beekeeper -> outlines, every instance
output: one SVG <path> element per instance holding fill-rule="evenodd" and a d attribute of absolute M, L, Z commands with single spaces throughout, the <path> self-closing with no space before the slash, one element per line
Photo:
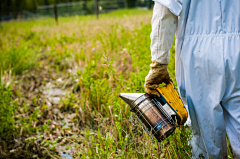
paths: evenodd
<path fill-rule="evenodd" d="M 151 44 L 151 51 L 152 61 L 149 73 L 146 77 L 145 82 L 145 91 L 150 94 L 156 95 L 155 89 L 163 82 L 167 83 L 171 80 L 167 68 L 170 56 L 169 51 L 174 39 L 174 35 L 176 31 L 176 38 L 175 47 L 176 51 L 175 60 L 175 67 L 176 77 L 180 94 L 183 100 L 187 103 L 191 121 L 191 125 L 194 131 L 193 136 L 190 142 L 192 146 L 193 153 L 197 156 L 202 153 L 205 158 L 213 157 L 215 159 L 227 158 L 227 152 L 226 131 L 231 144 L 233 153 L 235 158 L 240 159 L 240 0 L 159 0 L 155 0 L 152 21 Z"/>

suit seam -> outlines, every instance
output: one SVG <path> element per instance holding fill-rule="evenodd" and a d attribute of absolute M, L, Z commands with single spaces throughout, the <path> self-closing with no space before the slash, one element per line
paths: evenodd
<path fill-rule="evenodd" d="M 189 37 L 187 38 L 198 37 L 227 37 L 240 36 L 240 32 L 236 33 L 231 33 L 217 34 L 202 34 L 188 35 L 190 34 L 184 36 L 186 37 L 184 38 Z"/>

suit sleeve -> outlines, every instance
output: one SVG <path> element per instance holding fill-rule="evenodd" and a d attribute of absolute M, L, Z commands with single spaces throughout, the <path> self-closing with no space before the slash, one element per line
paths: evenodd
<path fill-rule="evenodd" d="M 168 8 L 171 12 L 177 16 L 179 16 L 180 12 L 181 14 L 182 6 L 182 0 L 152 0 L 159 3 Z"/>
<path fill-rule="evenodd" d="M 168 8 L 157 2 L 155 2 L 151 24 L 152 24 L 152 31 L 150 36 L 151 40 L 151 53 L 152 61 L 156 61 L 161 64 L 168 64 L 170 58 L 170 54 L 169 51 L 172 45 L 174 39 L 175 31 L 176 33 L 177 21 L 177 16 L 171 12 Z"/>

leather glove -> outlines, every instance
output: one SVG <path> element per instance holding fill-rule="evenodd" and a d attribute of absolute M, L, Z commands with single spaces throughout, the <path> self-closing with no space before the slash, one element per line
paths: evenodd
<path fill-rule="evenodd" d="M 155 61 L 154 60 L 150 66 L 150 70 L 148 74 L 145 79 L 145 83 L 144 85 L 146 93 L 147 93 L 152 96 L 156 96 L 160 97 L 159 93 L 155 90 L 155 89 L 159 87 L 159 84 L 163 83 L 163 82 L 167 84 L 170 82 L 172 82 L 172 78 L 171 80 L 169 73 L 167 69 L 167 64 L 161 64 Z"/>

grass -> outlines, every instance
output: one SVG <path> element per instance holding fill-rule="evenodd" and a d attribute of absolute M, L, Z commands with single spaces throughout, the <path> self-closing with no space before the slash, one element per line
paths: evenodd
<path fill-rule="evenodd" d="M 121 10 L 101 15 L 97 21 L 93 15 L 89 16 L 60 17 L 58 26 L 51 18 L 26 21 L 3 22 L 0 32 L 0 70 L 2 74 L 1 79 L 2 83 L 7 83 L 10 75 L 3 72 L 12 72 L 11 83 L 14 104 L 17 104 L 14 115 L 14 133 L 6 139 L 3 135 L 0 139 L 0 154 L 6 158 L 22 157 L 29 158 L 59 158 L 64 154 L 69 154 L 74 158 L 190 158 L 192 148 L 187 144 L 191 133 L 182 126 L 177 128 L 175 133 L 161 143 L 153 142 L 138 125 L 133 125 L 129 120 L 131 113 L 129 107 L 117 96 L 122 92 L 134 92 L 137 88 L 140 92 L 144 92 L 144 80 L 149 70 L 150 60 L 150 45 L 151 19 L 152 11 L 134 10 Z M 60 89 L 70 91 L 59 103 L 52 102 L 43 94 L 44 90 L 49 83 Z M 171 59 L 169 65 L 169 71 L 176 87 L 174 64 L 175 48 L 171 47 Z"/>

